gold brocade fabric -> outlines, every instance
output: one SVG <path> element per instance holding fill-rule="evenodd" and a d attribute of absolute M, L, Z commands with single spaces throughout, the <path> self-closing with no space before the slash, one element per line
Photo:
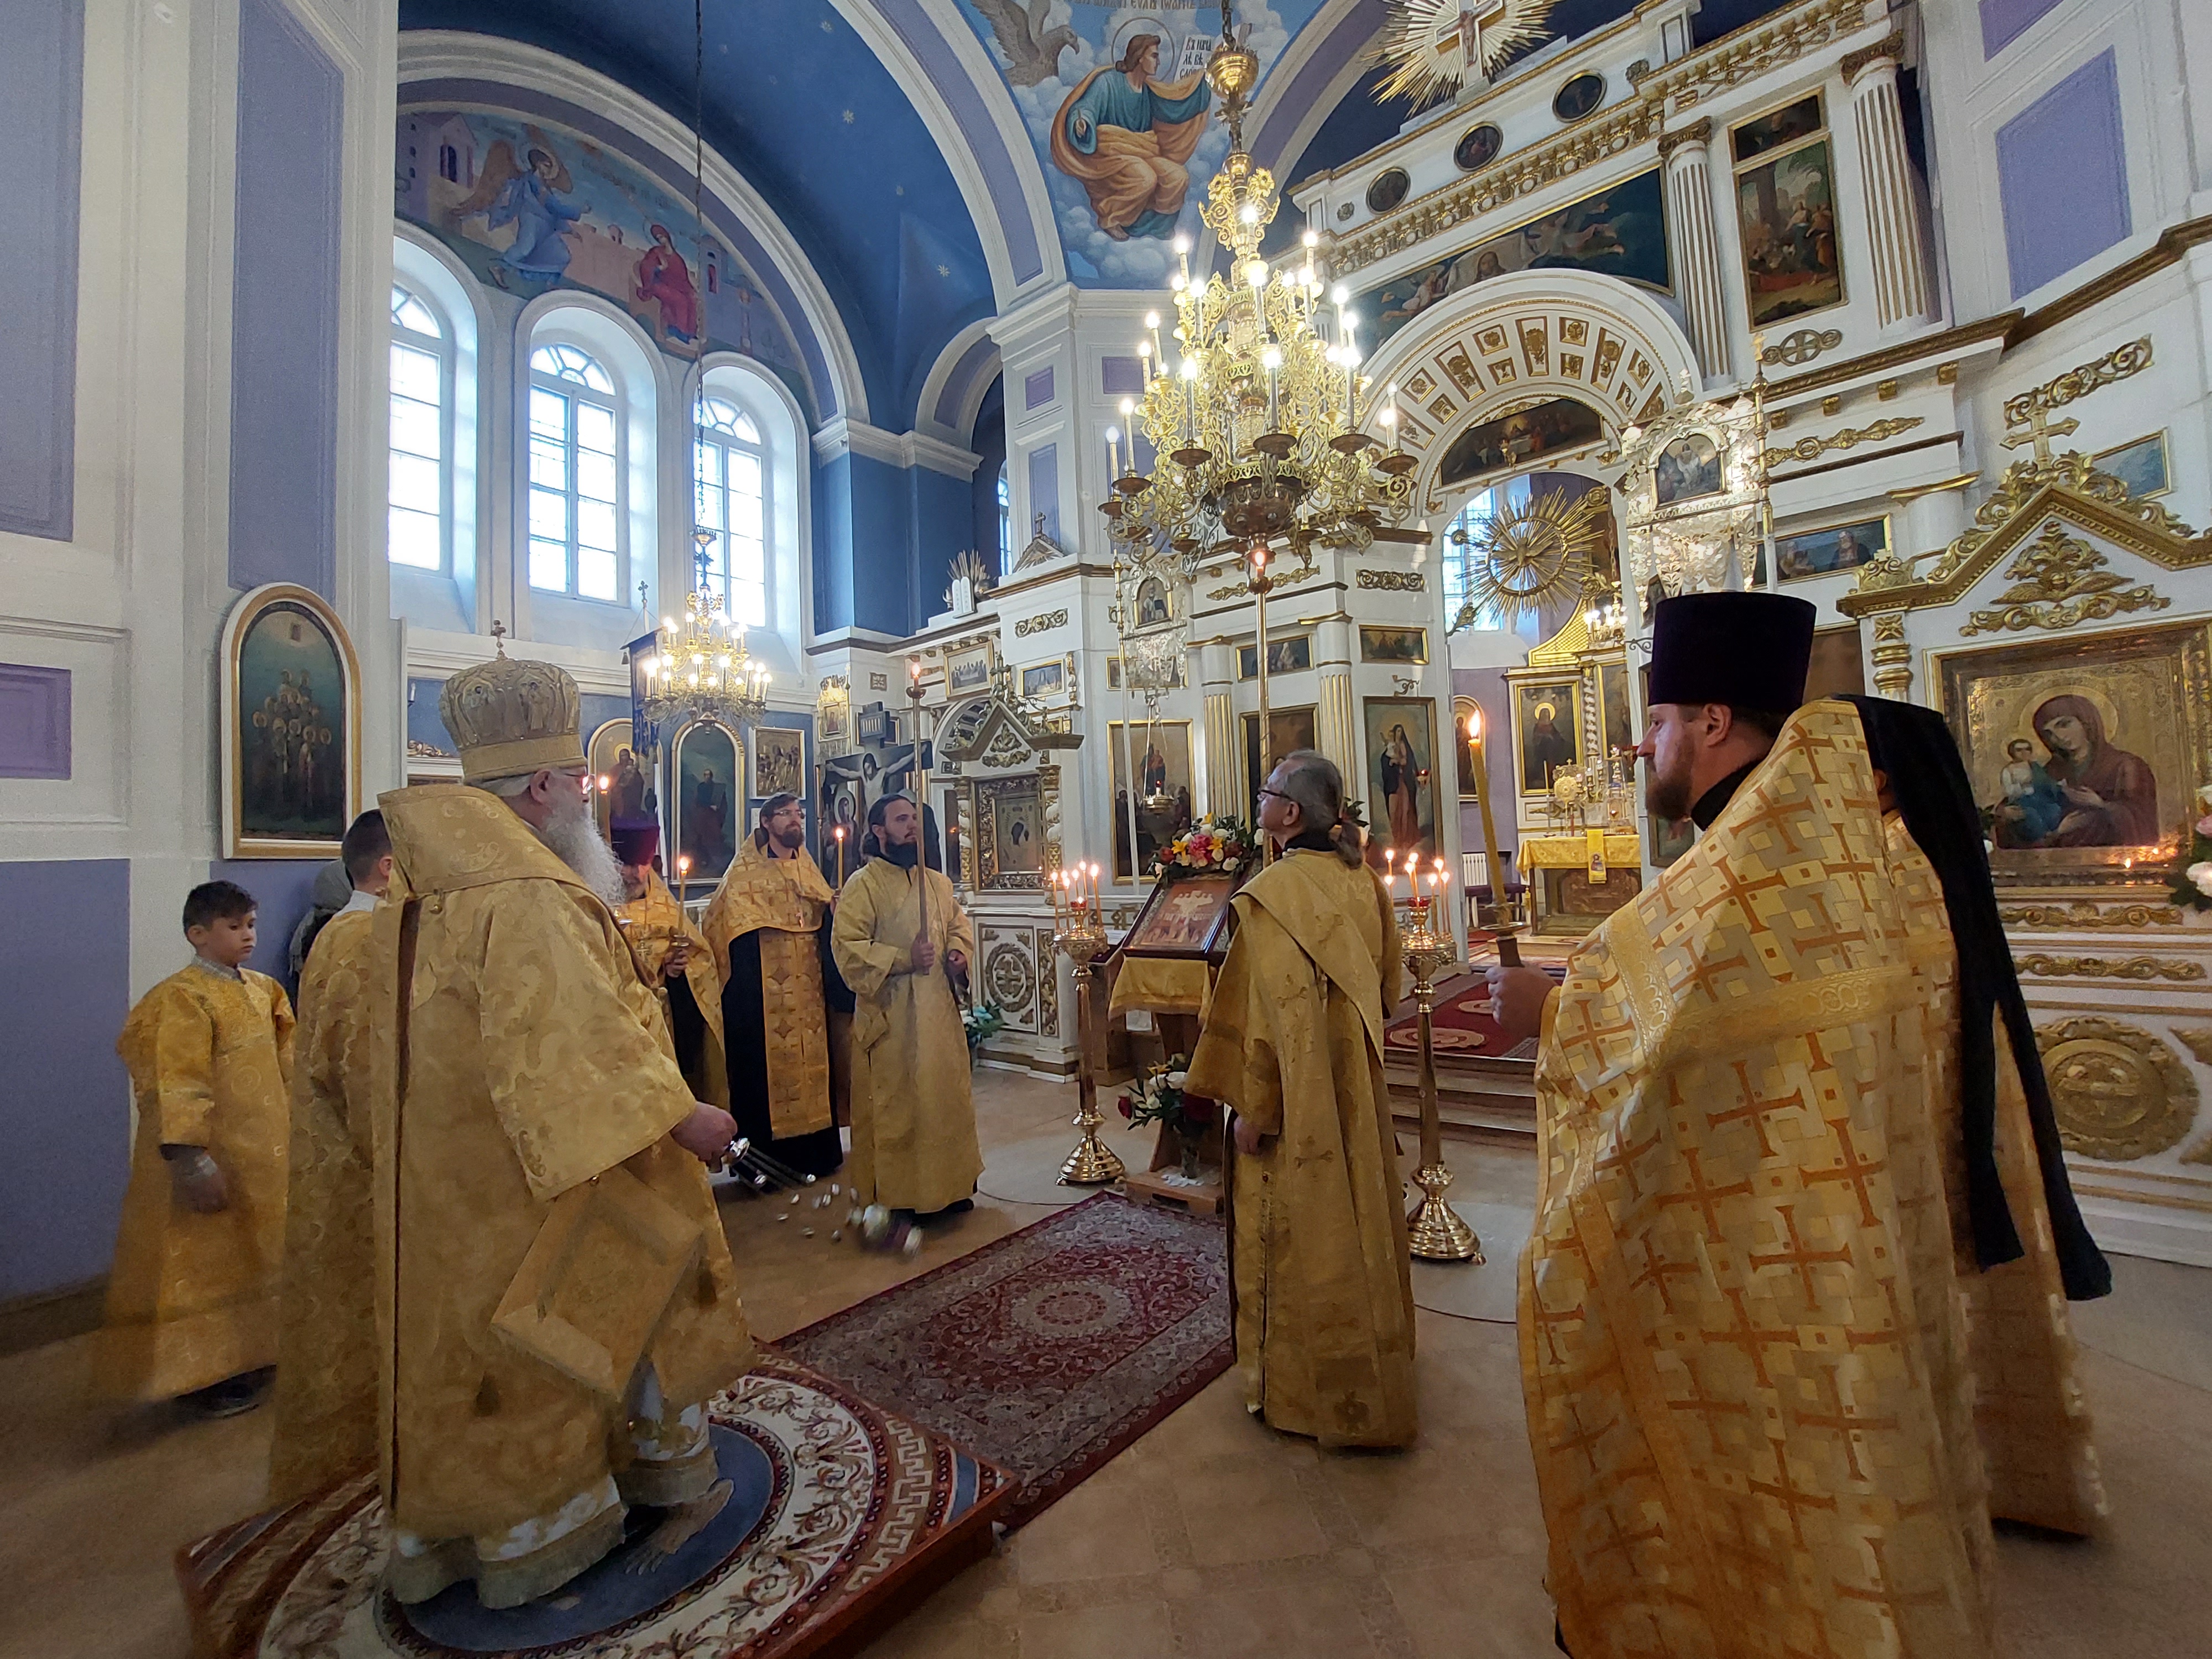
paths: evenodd
<path fill-rule="evenodd" d="M 705 916 L 705 930 L 717 969 L 728 975 L 730 945 L 746 933 L 759 932 L 769 1115 L 774 1136 L 781 1139 L 823 1130 L 831 1126 L 830 1075 L 826 1011 L 817 933 L 833 895 L 821 872 L 802 848 L 790 859 L 772 858 L 748 836 L 725 874 Z"/>
<path fill-rule="evenodd" d="M 1943 1140 L 1954 1239 L 1959 1242 L 1975 1387 L 1975 1421 L 1990 1486 L 1991 1515 L 2077 1535 L 2096 1531 L 2107 1510 L 2086 1401 L 2075 1370 L 2075 1352 L 2024 1092 L 2000 1013 L 1992 1017 L 1997 1069 L 1996 1154 L 2007 1203 L 2026 1253 L 2020 1260 L 1978 1271 L 1972 1260 L 1956 1080 L 1948 1075 L 1932 1095 Z M 1955 959 L 1940 882 L 1898 817 L 1887 823 L 1891 878 L 1901 897 L 1921 998 L 1930 1009 L 1930 1029 L 1953 1034 L 1947 1048 L 1955 1049 L 1958 1020 Z"/>
<path fill-rule="evenodd" d="M 1521 1277 L 1520 1341 L 1530 1431 L 1550 1540 L 1548 1576 L 1567 1645 L 1580 1659 L 1941 1656 L 1977 1659 L 1991 1652 L 1986 1590 L 1991 1547 L 1936 1104 L 1948 1097 L 1949 1046 L 1920 982 L 1939 970 L 1930 951 L 1914 951 L 1856 711 L 1838 702 L 1798 710 L 1769 757 L 1697 845 L 1579 950 L 1549 1011 L 1537 1075 L 1542 1153 L 1536 1223 Z"/>
<path fill-rule="evenodd" d="M 858 1201 L 929 1212 L 970 1195 L 982 1168 L 971 1091 L 970 1064 L 962 1017 L 945 965 L 945 952 L 956 950 L 974 963 L 973 932 L 947 878 L 937 870 L 911 871 L 877 858 L 851 878 L 841 894 L 831 932 L 836 964 L 856 999 L 851 1040 L 852 1150 L 843 1169 Z M 921 920 L 916 874 L 926 877 L 928 933 L 939 952 L 938 965 L 919 975 L 908 968 Z"/>
<path fill-rule="evenodd" d="M 1191 1091 L 1227 1102 L 1270 1138 L 1256 1155 L 1232 1158 L 1237 1352 L 1249 1399 L 1273 1427 L 1314 1437 L 1326 1445 L 1401 1446 L 1413 1442 L 1417 1424 L 1408 1243 L 1382 1059 L 1383 1017 L 1399 995 L 1399 935 L 1388 899 L 1373 874 L 1327 853 L 1296 851 L 1261 872 L 1233 900 L 1238 922 L 1187 1079 Z"/>
<path fill-rule="evenodd" d="M 384 1492 L 394 1526 L 428 1540 L 488 1536 L 554 1511 L 608 1478 L 613 1446 L 627 1445 L 621 1411 L 495 1334 L 491 1318 L 559 1195 L 620 1164 L 700 1229 L 701 1265 L 665 1310 L 647 1351 L 671 1407 L 696 1403 L 744 1370 L 752 1357 L 733 1271 L 703 1167 L 665 1137 L 694 1108 L 659 1012 L 610 912 L 501 800 L 481 791 L 448 784 L 404 789 L 380 797 L 397 866 L 392 891 L 374 915 L 373 1005 L 377 1266 Z M 623 1284 L 607 1282 L 603 1295 L 623 1298 Z"/>
<path fill-rule="evenodd" d="M 719 957 L 657 872 L 647 869 L 645 896 L 618 907 L 615 914 L 648 985 L 658 992 L 663 982 L 663 967 L 678 938 L 688 939 L 692 949 L 684 970 L 684 978 L 708 1031 L 704 1077 L 694 1081 L 702 1088 L 698 1097 L 726 1109 L 729 1103 L 721 1004 L 722 978 Z"/>
<path fill-rule="evenodd" d="M 371 1038 L 368 1021 L 374 930 L 371 912 L 337 915 L 319 933 L 303 969 L 291 1097 L 289 1182 L 269 1502 L 284 1505 L 376 1462 L 378 1365 L 374 1314 L 375 1256 L 372 1196 Z"/>
<path fill-rule="evenodd" d="M 294 1021 L 286 994 L 275 980 L 249 969 L 238 980 L 195 963 L 157 984 L 130 1012 L 117 1046 L 131 1077 L 139 1119 L 94 1369 L 100 1391 L 119 1399 L 162 1401 L 274 1363 L 285 1219 L 288 1085 Z M 225 1210 L 204 1216 L 175 1206 L 162 1143 L 206 1147 L 223 1173 L 229 1199 Z"/>
<path fill-rule="evenodd" d="M 1124 955 L 1121 959 L 1109 1004 L 1109 1018 L 1136 1008 L 1162 1013 L 1203 1016 L 1212 991 L 1212 970 L 1207 963 Z"/>

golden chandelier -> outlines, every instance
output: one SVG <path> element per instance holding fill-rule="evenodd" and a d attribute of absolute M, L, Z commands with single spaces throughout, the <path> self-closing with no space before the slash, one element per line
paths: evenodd
<path fill-rule="evenodd" d="M 655 653 L 642 665 L 647 678 L 645 714 L 657 726 L 671 731 L 686 719 L 712 720 L 733 726 L 756 720 L 765 712 L 771 671 L 748 652 L 744 626 L 731 622 L 720 595 L 713 591 L 708 574 L 709 556 L 704 544 L 696 557 L 701 571 L 697 586 L 687 594 L 683 623 L 665 616 L 656 635 Z M 704 542 L 712 532 L 701 532 L 697 538 Z"/>
<path fill-rule="evenodd" d="M 1255 54 L 1230 38 L 1226 8 L 1223 35 L 1205 70 L 1230 125 L 1232 148 L 1212 181 L 1202 217 L 1230 253 L 1229 270 L 1196 283 L 1189 274 L 1190 239 L 1175 239 L 1183 269 L 1173 280 L 1180 363 L 1170 371 L 1155 312 L 1146 318 L 1148 337 L 1139 343 L 1145 392 L 1120 405 L 1129 428 L 1125 471 L 1119 433 L 1111 430 L 1115 495 L 1102 505 L 1115 543 L 1139 567 L 1171 550 L 1187 574 L 1198 560 L 1221 551 L 1281 544 L 1308 563 L 1314 545 L 1360 550 L 1377 538 L 1418 540 L 1390 531 L 1409 511 L 1415 461 L 1395 443 L 1395 395 L 1374 417 L 1395 435 L 1389 453 L 1356 427 L 1368 404 L 1348 294 L 1340 286 L 1323 305 L 1325 285 L 1314 264 L 1319 237 L 1305 233 L 1303 264 L 1271 269 L 1258 247 L 1279 207 L 1275 179 L 1245 151 L 1241 127 L 1259 65 Z M 1138 471 L 1135 438 L 1139 425 L 1158 456 L 1149 476 Z"/>

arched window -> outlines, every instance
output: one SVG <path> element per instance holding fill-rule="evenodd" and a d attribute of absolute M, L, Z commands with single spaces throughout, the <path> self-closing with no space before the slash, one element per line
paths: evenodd
<path fill-rule="evenodd" d="M 624 539 L 623 403 L 616 384 L 598 360 L 576 345 L 551 343 L 537 347 L 531 355 L 527 569 L 531 587 L 593 599 L 616 601 L 621 592 Z"/>
<path fill-rule="evenodd" d="M 1496 511 L 1492 490 L 1484 490 L 1468 499 L 1445 532 L 1441 564 L 1441 577 L 1449 626 L 1455 629 L 1468 597 L 1468 570 L 1473 546 Z M 1479 615 L 1468 624 L 1475 627 L 1496 627 L 1496 621 Z"/>
<path fill-rule="evenodd" d="M 998 568 L 1002 574 L 1012 572 L 1013 565 L 1013 550 L 1012 538 L 1011 501 L 1007 465 L 1003 461 L 999 470 L 996 483 L 996 501 L 998 519 L 1000 554 Z"/>
<path fill-rule="evenodd" d="M 436 311 L 415 290 L 395 283 L 391 290 L 387 555 L 396 563 L 434 572 L 447 570 L 452 542 L 453 359 L 451 334 Z"/>
<path fill-rule="evenodd" d="M 704 544 L 709 582 L 723 599 L 728 616 L 748 627 L 766 627 L 769 615 L 769 572 L 768 558 L 769 479 L 760 428 L 748 414 L 726 398 L 708 396 L 700 400 L 695 428 L 695 522 L 710 538 Z"/>

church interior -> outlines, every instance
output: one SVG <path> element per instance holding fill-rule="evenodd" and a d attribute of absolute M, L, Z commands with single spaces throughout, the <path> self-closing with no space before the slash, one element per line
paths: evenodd
<path fill-rule="evenodd" d="M 25 243 L 0 263 L 0 888 L 19 943 L 0 969 L 0 1656 L 2099 1656 L 2207 1651 L 2201 1586 L 2212 1576 L 2212 9 L 2197 0 L 0 0 L 0 75 L 27 173 L 9 194 Z M 444 1192 L 393 1126 L 416 1123 L 444 940 L 501 881 L 425 873 L 436 803 L 468 797 L 563 889 L 691 1093 L 720 1225 L 678 1262 L 657 1220 L 578 1222 L 667 1270 L 617 1370 L 613 1554 L 500 1608 L 480 1527 L 478 1591 L 394 1578 L 416 1523 L 391 1487 L 412 1372 L 394 1334 L 433 1290 L 396 1241 L 411 1194 Z M 288 1386 L 341 1368 L 246 1339 L 211 1376 L 121 1397 L 102 1382 L 128 1282 L 157 1268 L 132 1230 L 143 1204 L 201 1220 L 141 1013 L 181 969 L 267 987 L 299 1039 L 276 1087 L 271 1285 L 299 1278 L 313 939 L 353 909 L 400 975 L 356 994 L 366 1034 L 337 1060 L 396 1113 L 356 1123 L 366 1451 L 331 1480 L 286 1485 Z M 1653 710 L 1677 695 L 1659 617 L 1722 594 L 1802 615 L 1803 697 L 1750 792 L 1819 738 L 1805 807 L 1894 807 L 1878 704 L 1924 711 L 1982 887 L 1979 961 L 1950 866 L 1918 900 L 1967 996 L 1958 1075 L 1821 1033 L 1905 1030 L 1928 960 L 1896 941 L 1879 1025 L 1823 1026 L 1875 970 L 1803 976 L 1854 923 L 1821 895 L 1910 909 L 1893 842 L 1780 845 L 1721 796 L 1660 808 Z M 1313 1358 L 1296 1416 L 1247 1346 L 1340 1240 L 1297 1218 L 1315 1158 L 1249 1164 L 1270 998 L 1327 1017 L 1283 1048 L 1279 1121 L 1292 1119 L 1290 1048 L 1378 1122 L 1328 1142 L 1346 1180 L 1385 1190 L 1417 1429 L 1366 1435 L 1346 1361 Z M 518 1056 L 483 1097 L 515 1138 L 532 1226 L 568 1132 L 510 1126 L 646 1109 L 551 990 L 580 969 L 511 959 L 520 985 L 470 1042 Z M 1346 921 L 1272 990 L 1253 978 L 1265 939 L 1306 938 L 1257 895 L 1310 753 L 1395 930 L 1386 963 Z M 630 1496 L 665 1408 L 674 1340 L 649 1335 L 734 1282 L 753 1368 L 717 1375 L 700 1443 L 716 1504 Z M 470 1436 L 521 1409 L 501 1367 L 621 1349 L 588 1322 L 564 1258 L 521 1274 L 449 1393 Z M 1856 1067 L 1964 1096 L 1966 1174 L 1904 1133 L 1867 1158 Z M 1746 1062 L 1746 1003 L 1708 975 L 1781 975 L 1775 933 L 1715 946 L 1715 913 L 1790 934 L 1797 1014 Z M 531 768 L 580 780 L 610 894 L 547 829 L 532 837 Z M 2014 1303 L 1975 1286 L 1993 1133 L 2013 1255 L 2048 1272 Z M 1958 1354 L 2034 1325 L 2053 1400 Z M 1944 1239 L 1911 1308 L 1871 1238 Z M 1634 1115 L 1683 1140 L 1682 1185 L 1645 1189 Z M 1541 1027 L 1509 1020 L 1492 969 L 1549 974 Z M 2102 1255 L 2108 1294 L 2049 1266 L 2070 1217 Z M 360 874 L 356 824 L 380 799 L 397 885 Z M 884 976 L 883 876 L 923 896 Z M 1705 647 L 1720 683 L 1771 648 L 1762 623 Z M 1795 1110 L 1841 1149 L 1805 1153 L 1776 1209 Z M 2020 1500 L 2034 1453 L 2066 1462 L 2064 1501 Z M 1652 1024 L 1665 998 L 1710 996 L 1701 1024 Z"/>

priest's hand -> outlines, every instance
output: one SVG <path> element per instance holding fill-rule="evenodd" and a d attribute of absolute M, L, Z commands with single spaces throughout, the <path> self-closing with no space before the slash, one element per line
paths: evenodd
<path fill-rule="evenodd" d="M 173 1201 L 181 1208 L 197 1214 L 212 1214 L 225 1211 L 228 1204 L 227 1184 L 219 1164 L 204 1147 L 179 1146 L 163 1147 L 171 1178 Z"/>
<path fill-rule="evenodd" d="M 964 954 L 957 950 L 948 949 L 945 957 L 947 967 L 954 975 L 964 978 L 968 971 L 968 959 Z"/>
<path fill-rule="evenodd" d="M 1545 1001 L 1556 988 L 1555 981 L 1540 968 L 1492 966 L 1487 972 L 1492 1018 L 1508 1040 L 1515 1043 L 1540 1032 Z"/>
<path fill-rule="evenodd" d="M 1255 1156 L 1260 1152 L 1265 1136 L 1251 1120 L 1239 1115 L 1234 1118 L 1233 1134 L 1237 1151 L 1245 1155 Z"/>
<path fill-rule="evenodd" d="M 718 1164 L 737 1133 L 735 1121 L 729 1113 L 706 1103 L 695 1103 L 694 1109 L 687 1118 L 671 1129 L 669 1137 L 685 1151 L 709 1166 Z"/>
<path fill-rule="evenodd" d="M 680 938 L 673 942 L 662 964 L 662 977 L 664 981 L 682 976 L 688 968 L 691 946 L 688 939 Z"/>
<path fill-rule="evenodd" d="M 934 944 L 926 938 L 918 938 L 911 948 L 911 972 L 926 973 L 934 967 L 938 957 Z"/>

